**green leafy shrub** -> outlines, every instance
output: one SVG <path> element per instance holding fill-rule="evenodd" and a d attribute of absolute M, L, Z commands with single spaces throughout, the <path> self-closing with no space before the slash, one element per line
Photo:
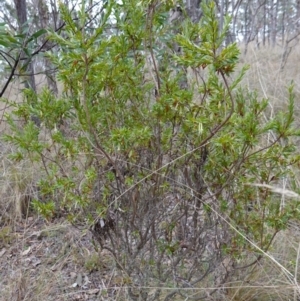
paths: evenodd
<path fill-rule="evenodd" d="M 34 202 L 35 209 L 47 218 L 55 214 L 63 214 L 73 223 L 84 222 L 88 225 L 93 224 L 91 230 L 101 246 L 111 252 L 119 268 L 124 271 L 134 285 L 127 288 L 131 300 L 148 300 L 148 286 L 157 287 L 150 300 L 155 300 L 163 296 L 164 300 L 170 300 L 177 295 L 199 299 L 212 295 L 244 267 L 256 263 L 269 248 L 276 234 L 286 227 L 288 220 L 299 217 L 299 203 L 292 201 L 285 201 L 269 189 L 267 185 L 279 185 L 283 178 L 293 179 L 292 166 L 300 161 L 291 138 L 300 132 L 293 128 L 294 101 L 293 90 L 289 87 L 289 105 L 287 111 L 279 114 L 269 121 L 263 118 L 269 101 L 257 99 L 256 94 L 238 86 L 247 67 L 232 79 L 240 52 L 235 44 L 223 46 L 230 22 L 227 18 L 223 29 L 220 33 L 213 2 L 203 6 L 203 16 L 199 24 L 193 24 L 188 18 L 182 22 L 171 22 L 168 16 L 168 4 L 143 3 L 131 0 L 124 4 L 108 3 L 98 28 L 90 31 L 82 30 L 87 18 L 82 10 L 78 23 L 73 21 L 66 8 L 61 6 L 61 13 L 66 23 L 65 36 L 50 32 L 50 38 L 61 47 L 61 51 L 51 57 L 59 72 L 58 78 L 64 85 L 64 94 L 57 98 L 48 91 L 35 95 L 27 91 L 26 102 L 16 107 L 14 114 L 27 121 L 22 129 L 8 116 L 13 134 L 4 139 L 16 145 L 16 152 L 11 156 L 17 160 L 28 157 L 34 162 L 40 162 L 42 176 L 38 183 L 40 199 Z M 212 287 L 217 287 L 208 293 L 201 290 L 183 290 L 187 287 Z M 42 123 L 38 128 L 27 116 L 37 116 Z M 160 291 L 162 287 L 174 288 L 165 295 Z"/>

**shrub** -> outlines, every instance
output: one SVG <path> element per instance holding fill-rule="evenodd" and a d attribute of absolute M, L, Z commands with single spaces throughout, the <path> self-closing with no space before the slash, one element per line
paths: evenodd
<path fill-rule="evenodd" d="M 238 86 L 246 69 L 232 79 L 240 52 L 235 44 L 223 46 L 231 19 L 226 19 L 224 29 L 220 33 L 213 2 L 203 6 L 203 17 L 198 25 L 186 18 L 181 22 L 171 22 L 168 17 L 169 3 L 159 5 L 131 0 L 123 4 L 107 4 L 97 29 L 83 30 L 87 18 L 83 10 L 79 15 L 79 20 L 75 22 L 65 7 L 61 6 L 61 12 L 66 24 L 64 36 L 50 32 L 50 37 L 62 50 L 51 57 L 58 70 L 59 78 L 65 88 L 62 96 L 56 97 L 47 90 L 38 95 L 27 89 L 24 103 L 16 106 L 13 114 L 26 121 L 21 129 L 13 120 L 13 116 L 7 117 L 13 133 L 4 138 L 16 146 L 16 152 L 11 155 L 15 160 L 29 159 L 39 163 L 43 175 L 38 183 L 40 199 L 34 201 L 34 208 L 48 219 L 62 214 L 73 223 L 84 222 L 91 230 L 101 246 L 111 253 L 118 267 L 131 279 L 128 294 L 132 300 L 174 299 L 178 295 L 197 300 L 220 292 L 219 288 L 247 266 L 256 264 L 269 248 L 276 234 L 286 227 L 288 220 L 299 217 L 299 205 L 293 201 L 285 201 L 269 189 L 267 185 L 279 185 L 282 178 L 288 178 L 293 186 L 292 166 L 300 161 L 290 137 L 300 134 L 293 126 L 294 101 L 292 85 L 289 89 L 289 104 L 286 112 L 281 112 L 268 122 L 263 117 L 269 101 L 257 99 L 255 93 Z M 41 123 L 40 128 L 30 120 L 30 116 L 37 116 Z M 213 286 L 213 290 L 196 290 Z M 162 287 L 168 287 L 167 293 L 162 293 Z"/>

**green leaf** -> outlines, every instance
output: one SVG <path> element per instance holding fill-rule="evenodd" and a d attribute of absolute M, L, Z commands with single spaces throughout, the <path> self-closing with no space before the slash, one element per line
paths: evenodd
<path fill-rule="evenodd" d="M 10 43 L 5 41 L 3 39 L 2 40 L 0 35 L 0 37 L 0 45 L 1 45 L 8 48 L 9 47 L 12 45 Z"/>

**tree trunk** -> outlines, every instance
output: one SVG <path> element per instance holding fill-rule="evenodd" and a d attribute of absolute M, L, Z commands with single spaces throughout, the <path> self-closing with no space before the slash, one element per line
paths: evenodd
<path fill-rule="evenodd" d="M 266 19 L 267 11 L 267 1 L 265 1 L 263 11 L 263 46 L 267 45 L 266 44 L 266 40 L 267 28 L 267 17 Z"/>
<path fill-rule="evenodd" d="M 202 1 L 203 0 L 187 0 L 186 2 L 186 6 L 188 14 L 192 21 L 196 23 L 200 21 L 201 15 L 200 5 Z"/>
<path fill-rule="evenodd" d="M 47 79 L 48 88 L 56 95 L 58 94 L 58 90 L 57 85 L 55 78 L 55 72 L 51 72 L 52 66 L 52 65 L 50 61 L 46 56 L 44 59 L 45 70 L 45 74 Z M 40 26 L 44 29 L 48 27 L 49 25 L 48 8 L 46 4 L 43 0 L 39 0 L 38 3 L 38 10 L 40 18 L 39 17 L 40 22 Z"/>
<path fill-rule="evenodd" d="M 300 0 L 297 0 L 296 5 L 296 19 L 297 21 L 300 17 Z"/>
<path fill-rule="evenodd" d="M 284 2 L 283 1 L 282 8 L 282 17 L 281 32 L 281 41 L 282 39 L 281 43 L 283 47 L 284 44 L 285 36 L 285 30 L 286 14 L 286 6 Z"/>
<path fill-rule="evenodd" d="M 26 0 L 14 0 L 14 2 L 17 14 L 17 19 L 19 28 L 19 32 L 25 34 L 23 33 L 28 33 L 29 30 L 27 22 L 27 13 Z M 32 63 L 33 62 L 26 62 L 28 64 L 26 72 L 29 74 L 29 78 L 26 82 L 25 84 L 27 88 L 30 88 L 36 91 L 36 88 L 34 74 L 34 69 Z M 32 59 L 28 58 L 29 61 Z"/>
<path fill-rule="evenodd" d="M 277 1 L 275 0 L 272 1 L 271 12 L 271 43 L 272 47 L 275 47 L 276 41 L 276 34 L 277 28 L 276 30 L 277 24 L 277 7 L 278 9 Z"/>
<path fill-rule="evenodd" d="M 50 0 L 51 12 L 52 17 L 53 21 L 53 27 L 56 31 L 58 29 L 60 25 L 59 16 L 56 0 Z"/>

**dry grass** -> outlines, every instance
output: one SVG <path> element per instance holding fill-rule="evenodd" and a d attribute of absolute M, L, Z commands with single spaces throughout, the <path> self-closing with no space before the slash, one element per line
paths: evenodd
<path fill-rule="evenodd" d="M 243 85 L 256 90 L 260 98 L 266 98 L 270 100 L 270 117 L 277 111 L 286 107 L 288 93 L 287 92 L 287 88 L 293 81 L 294 85 L 294 91 L 296 95 L 296 101 L 300 94 L 300 64 L 298 63 L 300 60 L 300 44 L 294 47 L 283 69 L 281 69 L 282 59 L 284 48 L 279 46 L 272 48 L 267 47 L 265 48 L 257 49 L 253 43 L 248 46 L 248 51 L 246 55 L 242 54 L 241 59 L 241 64 L 249 64 L 250 68 L 247 73 L 243 81 Z M 296 115 L 300 117 L 300 103 L 296 102 L 295 101 Z M 243 47 L 241 47 L 242 52 L 243 54 Z"/>
<path fill-rule="evenodd" d="M 11 300 L 22 301 L 29 300 L 33 301 L 46 300 L 114 300 L 118 290 L 121 290 L 124 282 L 122 275 L 117 274 L 111 259 L 107 253 L 102 252 L 98 253 L 94 248 L 89 232 L 83 232 L 63 222 L 57 220 L 52 224 L 45 224 L 41 220 L 31 218 L 21 223 L 15 223 L 14 228 L 16 235 L 15 240 L 11 242 L 1 249 L 0 265 L 1 273 L 0 289 L 1 291 L 0 300 Z M 98 259 L 97 261 L 90 258 L 96 258 L 96 254 Z"/>
<path fill-rule="evenodd" d="M 300 244 L 299 237 L 300 231 L 299 224 L 296 220 L 295 223 L 290 225 L 288 229 L 279 233 L 273 243 L 271 248 L 268 252 L 268 256 L 265 256 L 257 265 L 250 267 L 237 276 L 236 282 L 228 283 L 226 293 L 226 300 L 260 301 L 267 300 L 291 300 L 295 301 L 299 300 L 300 290 L 298 283 L 300 272 L 298 268 L 299 256 L 299 250 Z M 247 254 L 247 256 L 251 257 L 251 254 Z"/>
<path fill-rule="evenodd" d="M 25 219 L 20 219 L 24 211 L 24 204 L 28 195 L 35 195 L 34 183 L 40 175 L 38 170 L 25 162 L 16 164 L 11 162 L 7 156 L 11 150 L 3 142 L 0 146 L 1 169 L 0 228 L 0 301 L 9 300 L 37 300 L 129 300 L 125 288 L 129 285 L 127 277 L 117 272 L 112 259 L 108 254 L 95 249 L 89 232 L 79 230 L 59 220 L 49 223 L 42 222 L 38 217 L 32 217 Z M 245 301 L 284 300 L 298 300 L 299 288 L 297 284 L 299 276 L 300 225 L 298 221 L 293 221 L 287 230 L 281 232 L 276 238 L 268 255 L 254 268 L 250 267 L 247 271 L 240 274 L 235 281 L 224 286 L 218 300 L 241 300 Z M 295 86 L 295 95 L 300 96 L 300 51 L 297 51 L 300 46 L 295 47 L 288 60 L 283 71 L 281 68 L 283 49 L 279 47 L 272 49 L 268 48 L 257 50 L 254 45 L 249 45 L 247 55 L 242 55 L 242 63 L 249 63 L 251 67 L 244 79 L 243 83 L 251 89 L 257 89 L 259 97 L 270 98 L 270 109 L 267 118 L 272 118 L 273 112 L 285 108 L 287 101 L 287 86 L 293 79 Z M 21 101 L 19 90 L 23 87 L 19 84 L 10 86 L 5 96 L 10 99 Z M 296 103 L 296 115 L 299 115 L 300 104 Z M 1 132 L 7 131 L 5 125 L 1 124 Z M 1 109 L 2 114 L 6 109 L 2 103 Z M 41 77 L 38 82 L 42 84 L 45 80 Z M 166 296 L 170 288 L 166 288 L 164 294 Z M 193 288 L 195 292 L 203 288 Z M 279 192 L 277 186 L 275 192 Z"/>
<path fill-rule="evenodd" d="M 41 175 L 37 171 L 38 169 L 31 164 L 33 163 L 28 161 L 16 162 L 9 159 L 9 154 L 13 152 L 12 147 L 1 141 L 0 152 L 1 164 L 0 168 L 1 172 L 0 181 L 0 195 L 1 193 L 0 209 L 2 213 L 0 217 L 0 225 L 10 223 L 10 221 L 18 220 L 27 216 L 29 208 L 29 203 L 31 199 L 36 197 L 37 190 L 36 192 L 35 184 Z"/>

